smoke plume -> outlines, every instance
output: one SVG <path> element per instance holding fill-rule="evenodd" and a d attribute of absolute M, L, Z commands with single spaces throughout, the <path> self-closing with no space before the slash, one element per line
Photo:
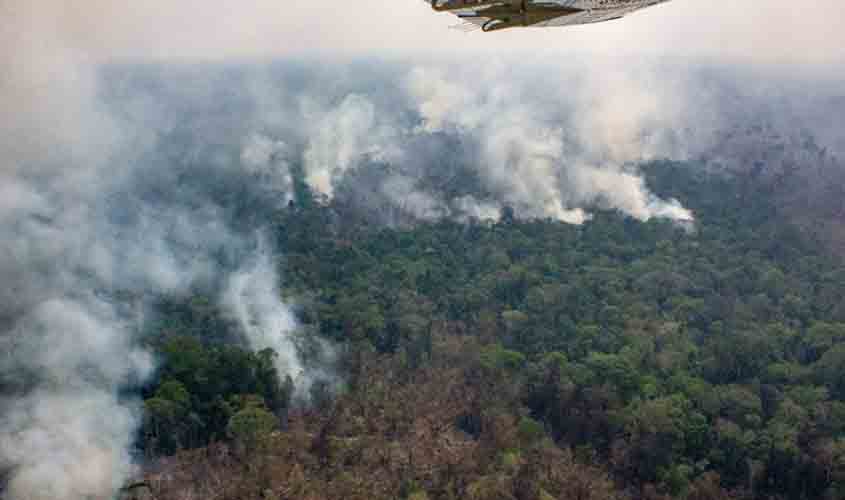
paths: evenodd
<path fill-rule="evenodd" d="M 845 147 L 843 134 L 841 2 L 823 1 L 810 16 L 792 16 L 793 1 L 766 1 L 772 20 L 760 22 L 762 5 L 720 9 L 678 1 L 623 23 L 570 30 L 467 37 L 443 30 L 453 20 L 431 14 L 421 3 L 374 0 L 348 3 L 253 1 L 234 4 L 225 1 L 143 2 L 12 0 L 0 3 L 0 297 L 0 477 L 10 470 L 6 495 L 13 500 L 109 498 L 133 470 L 132 437 L 140 419 L 137 404 L 126 393 L 151 375 L 156 361 L 138 344 L 149 296 L 220 286 L 219 302 L 235 316 L 253 346 L 279 349 L 279 370 L 297 379 L 301 391 L 326 370 L 305 365 L 297 353 L 296 326 L 289 309 L 281 302 L 271 237 L 262 236 L 263 221 L 292 199 L 296 171 L 326 203 L 342 202 L 388 224 L 443 218 L 494 218 L 506 204 L 523 217 L 547 217 L 584 224 L 594 209 L 614 209 L 640 220 L 658 217 L 687 222 L 692 216 L 680 200 L 660 199 L 650 192 L 636 164 L 642 160 L 704 158 L 708 164 L 727 164 L 759 156 L 757 129 L 787 145 L 807 142 L 795 131 L 804 128 L 840 153 Z M 648 59 L 668 53 L 718 55 L 725 47 L 730 57 L 694 67 L 681 60 Z M 808 55 L 819 65 L 802 80 L 776 68 Z M 400 63 L 371 54 L 387 40 L 406 53 L 426 54 Z M 242 63 L 238 61 L 323 52 L 320 62 Z M 727 62 L 774 63 L 775 69 L 740 71 Z M 367 60 L 339 65 L 338 52 L 366 52 Z M 589 47 L 588 51 L 549 49 L 560 45 Z M 504 49 L 522 51 L 512 57 L 496 55 Z M 622 47 L 643 47 L 612 57 Z"/>
<path fill-rule="evenodd" d="M 10 472 L 4 495 L 13 500 L 109 498 L 133 472 L 132 440 L 140 421 L 140 408 L 130 391 L 154 373 L 155 359 L 139 345 L 149 299 L 161 294 L 184 294 L 195 288 L 210 290 L 225 275 L 241 276 L 238 270 L 258 256 L 262 218 L 291 199 L 291 177 L 285 145 L 237 125 L 222 123 L 212 95 L 185 91 L 183 83 L 200 90 L 206 75 L 165 78 L 157 96 L 103 67 L 90 66 L 86 59 L 60 45 L 46 45 L 43 52 L 29 50 L 32 64 L 24 64 L 11 53 L 14 71 L 4 76 L 0 101 L 5 111 L 0 140 L 2 187 L 0 262 L 0 398 L 0 469 Z M 250 303 L 241 326 L 254 347 L 279 349 L 281 376 L 293 375 L 305 391 L 311 379 L 298 363 L 296 347 L 286 340 L 296 327 L 276 288 L 259 282 L 246 298 Z M 261 270 L 262 280 L 278 280 L 275 267 L 266 262 Z M 203 101 L 201 116 L 191 116 L 185 109 Z M 272 342 L 261 341 L 259 335 L 274 338 Z M 221 305 L 228 305 L 228 297 L 220 296 Z"/>
<path fill-rule="evenodd" d="M 223 295 L 223 305 L 238 321 L 251 347 L 257 351 L 268 348 L 273 349 L 278 355 L 275 359 L 276 367 L 279 373 L 291 377 L 294 383 L 295 397 L 300 400 L 306 400 L 310 397 L 308 390 L 316 380 L 336 384 L 335 376 L 325 367 L 327 361 L 331 360 L 333 353 L 331 346 L 317 339 L 306 339 L 298 335 L 298 326 L 292 310 L 279 300 L 280 290 L 277 281 L 276 267 L 267 252 L 259 250 L 250 263 L 231 275 Z M 298 344 L 308 341 L 312 351 L 314 346 L 318 347 L 317 358 L 324 365 L 310 366 L 297 353 L 303 348 Z"/>
<path fill-rule="evenodd" d="M 373 63 L 331 64 L 318 70 L 293 63 L 225 65 L 90 65 L 69 55 L 58 58 L 73 69 L 74 81 L 54 80 L 37 71 L 15 72 L 0 97 L 21 119 L 3 122 L 3 249 L 0 270 L 5 287 L 2 292 L 2 464 L 11 469 L 10 498 L 76 498 L 109 495 L 132 470 L 131 436 L 138 423 L 137 405 L 121 392 L 151 375 L 155 361 L 137 345 L 149 296 L 201 288 L 222 290 L 217 300 L 238 320 L 252 347 L 277 349 L 279 371 L 296 379 L 301 395 L 315 379 L 331 377 L 321 367 L 307 366 L 298 355 L 297 328 L 291 312 L 281 301 L 272 240 L 263 235 L 264 222 L 294 199 L 296 174 L 327 202 L 363 210 L 384 224 L 444 218 L 495 218 L 506 204 L 523 217 L 548 217 L 583 224 L 595 209 L 614 209 L 640 220 L 658 217 L 687 222 L 692 216 L 678 200 L 662 200 L 651 193 L 636 165 L 643 160 L 706 158 L 714 164 L 766 147 L 752 141 L 778 133 L 789 139 L 802 124 L 836 144 L 835 92 L 820 93 L 809 106 L 788 83 L 761 93 L 758 79 L 726 69 L 679 70 L 658 65 L 609 71 L 601 80 L 584 65 L 552 69 L 531 63 L 476 66 L 441 61 L 411 64 L 380 61 L 376 69 L 362 70 Z M 770 124 L 759 135 L 735 134 L 726 143 L 725 132 L 762 122 Z M 785 119 L 780 110 L 793 109 Z"/>

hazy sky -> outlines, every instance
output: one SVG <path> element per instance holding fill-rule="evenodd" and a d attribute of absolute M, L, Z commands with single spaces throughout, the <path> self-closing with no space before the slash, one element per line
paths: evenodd
<path fill-rule="evenodd" d="M 678 0 L 637 13 L 619 22 L 573 28 L 516 30 L 497 34 L 467 33 L 446 29 L 457 21 L 448 14 L 432 12 L 423 0 L 149 0 L 128 2 L 109 0 L 0 0 L 0 40 L 11 35 L 18 42 L 5 47 L 56 43 L 98 58 L 213 59 L 275 56 L 311 50 L 402 56 L 418 52 L 435 54 L 454 53 L 467 58 L 474 58 L 484 51 L 505 52 L 537 50 L 550 58 L 559 52 L 590 50 L 631 54 L 694 56 L 707 59 L 777 63 L 845 63 L 845 31 L 841 30 L 845 12 L 845 4 L 839 0 L 815 0 L 807 3 L 794 0 Z"/>

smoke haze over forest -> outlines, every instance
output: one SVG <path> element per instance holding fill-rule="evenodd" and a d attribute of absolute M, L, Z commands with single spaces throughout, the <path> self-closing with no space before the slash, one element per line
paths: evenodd
<path fill-rule="evenodd" d="M 310 366 L 297 354 L 297 326 L 290 306 L 280 302 L 275 263 L 285 252 L 266 243 L 262 218 L 296 200 L 297 175 L 314 193 L 360 211 L 372 221 L 390 226 L 442 219 L 497 218 L 507 205 L 523 218 L 549 218 L 581 225 L 598 209 L 617 210 L 640 221 L 663 217 L 693 227 L 695 216 L 681 201 L 653 195 L 636 164 L 650 159 L 706 159 L 723 165 L 754 145 L 721 141 L 722 132 L 764 125 L 789 144 L 808 134 L 834 156 L 845 157 L 845 37 L 839 25 L 845 14 L 842 1 L 819 0 L 808 13 L 793 2 L 773 0 L 726 5 L 679 0 L 609 25 L 558 30 L 522 30 L 500 36 L 467 35 L 446 29 L 454 21 L 413 0 L 367 0 L 360 2 L 197 1 L 120 3 L 92 0 L 77 2 L 5 0 L 0 7 L 0 280 L 0 465 L 11 470 L 10 499 L 74 499 L 114 492 L 133 469 L 132 440 L 140 418 L 138 404 L 122 392 L 143 383 L 155 371 L 156 361 L 138 341 L 149 313 L 149 296 L 205 288 L 237 320 L 252 348 L 276 347 L 280 373 L 292 376 L 302 393 L 317 379 L 331 379 L 332 346 L 323 346 L 327 366 Z"/>

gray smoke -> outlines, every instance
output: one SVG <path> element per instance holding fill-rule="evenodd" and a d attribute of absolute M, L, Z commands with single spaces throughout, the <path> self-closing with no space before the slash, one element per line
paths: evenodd
<path fill-rule="evenodd" d="M 98 190 L 105 172 L 120 178 L 120 168 L 109 169 L 109 157 L 121 133 L 94 98 L 97 82 L 83 58 L 54 41 L 49 30 L 33 24 L 43 21 L 18 12 L 3 12 L 10 15 L 16 31 L 0 30 L 4 49 L 0 53 L 0 106 L 4 117 L 0 124 L 0 169 L 3 203 L 0 212 L 0 279 L 4 284 L 0 296 L 2 333 L 0 337 L 0 379 L 4 389 L 0 407 L 0 467 L 13 467 L 8 494 L 13 499 L 81 498 L 111 493 L 130 470 L 129 445 L 138 419 L 132 405 L 119 402 L 118 386 L 149 375 L 153 362 L 129 340 L 133 325 L 89 284 L 108 279 L 99 273 L 102 248 L 92 237 L 92 194 Z M 45 35 L 43 52 L 30 53 L 23 32 L 32 27 L 37 29 L 32 36 Z"/>
<path fill-rule="evenodd" d="M 740 150 L 756 156 L 754 141 L 721 133 L 762 122 L 782 137 L 793 138 L 802 127 L 842 152 L 841 66 L 825 66 L 842 60 L 841 2 L 825 0 L 819 9 L 830 15 L 792 16 L 793 1 L 766 2 L 775 22 L 760 22 L 759 5 L 720 9 L 678 1 L 625 23 L 567 31 L 465 37 L 442 29 L 453 20 L 433 15 L 419 2 L 369 0 L 339 5 L 316 2 L 282 4 L 269 0 L 240 3 L 235 10 L 228 1 L 144 2 L 13 0 L 0 3 L 0 290 L 0 469 L 11 469 L 7 495 L 13 500 L 108 498 L 132 471 L 131 440 L 139 419 L 137 404 L 121 392 L 151 375 L 155 362 L 138 344 L 147 296 L 224 283 L 219 300 L 238 320 L 253 346 L 280 349 L 279 368 L 305 386 L 323 370 L 306 366 L 296 354 L 296 328 L 289 310 L 279 299 L 280 275 L 261 240 L 262 220 L 291 200 L 296 167 L 301 167 L 308 185 L 331 202 L 348 202 L 388 223 L 441 218 L 495 218 L 503 205 L 514 205 L 520 215 L 583 223 L 594 209 L 615 209 L 641 220 L 657 217 L 686 221 L 690 216 L 679 201 L 660 199 L 649 192 L 635 163 L 643 159 L 708 157 L 712 163 L 735 162 Z M 641 45 L 651 54 L 731 51 L 732 59 L 754 62 L 796 61 L 809 54 L 822 65 L 812 77 L 790 79 L 777 72 L 744 74 L 732 67 L 701 68 L 651 61 L 634 52 L 623 59 L 572 51 L 562 54 L 548 50 L 549 45 L 587 46 L 605 52 Z M 340 48 L 375 49 L 388 40 L 405 49 L 467 55 L 459 64 L 431 57 L 408 64 L 373 59 L 353 64 L 265 64 L 245 68 L 231 63 L 231 56 L 260 57 Z M 116 59 L 227 60 L 229 65 L 108 66 Z M 516 46 L 524 51 L 513 59 L 492 54 Z M 349 24 L 362 10 L 375 13 Z M 716 15 L 738 20 L 727 27 Z M 702 34 L 701 27 L 721 27 Z"/>
<path fill-rule="evenodd" d="M 131 436 L 138 423 L 137 405 L 120 391 L 150 376 L 155 363 L 137 344 L 149 296 L 218 286 L 220 303 L 237 319 L 252 346 L 279 350 L 278 369 L 296 380 L 301 395 L 315 379 L 332 378 L 321 366 L 308 366 L 297 353 L 302 341 L 292 313 L 279 297 L 283 278 L 275 274 L 274 248 L 262 234 L 265 221 L 293 200 L 296 173 L 327 202 L 364 210 L 382 223 L 395 224 L 418 220 L 496 218 L 504 205 L 515 206 L 519 215 L 583 223 L 595 209 L 615 209 L 643 221 L 656 216 L 686 222 L 691 216 L 679 201 L 659 199 L 650 192 L 636 166 L 642 160 L 708 158 L 724 163 L 741 151 L 766 149 L 758 140 L 776 132 L 788 138 L 805 125 L 816 135 L 837 144 L 836 92 L 830 89 L 807 102 L 787 79 L 761 90 L 759 77 L 730 70 L 655 65 L 610 69 L 600 77 L 577 63 L 566 69 L 530 64 L 488 66 L 430 62 L 424 64 L 372 63 L 333 64 L 317 70 L 294 64 L 246 65 L 154 65 L 90 66 L 68 54 L 58 59 L 71 68 L 72 81 L 54 80 L 37 71 L 15 72 L 0 95 L 5 108 L 18 110 L 19 120 L 3 121 L 2 202 L 2 326 L 0 368 L 3 390 L 0 448 L 3 466 L 13 468 L 10 498 L 77 498 L 108 495 L 132 471 Z M 724 132 L 765 121 L 764 133 L 724 140 Z"/>
<path fill-rule="evenodd" d="M 139 404 L 126 390 L 139 385 L 153 373 L 156 361 L 139 344 L 150 298 L 163 294 L 184 294 L 195 288 L 211 290 L 222 275 L 250 273 L 260 253 L 261 218 L 285 205 L 291 196 L 291 174 L 284 144 L 256 133 L 236 131 L 220 122 L 219 109 L 213 109 L 214 95 L 196 93 L 205 83 L 193 73 L 164 79 L 175 86 L 161 88 L 167 98 L 108 75 L 110 69 L 92 67 L 73 53 L 55 49 L 62 63 L 5 74 L 0 99 L 4 109 L 17 111 L 2 123 L 5 132 L 0 139 L 3 205 L 0 244 L 0 377 L 0 469 L 11 471 L 5 495 L 14 500 L 109 498 L 133 472 L 132 439 L 141 419 Z M 280 375 L 293 375 L 304 391 L 311 376 L 298 365 L 296 347 L 286 338 L 293 336 L 297 327 L 275 287 L 259 286 L 243 299 L 251 303 L 242 326 L 253 348 L 273 347 L 280 351 Z M 276 268 L 266 262 L 260 270 L 262 279 L 277 282 Z M 184 111 L 201 101 L 207 109 L 193 118 Z M 53 79 L 52 72 L 68 65 L 67 79 Z M 219 295 L 221 306 L 229 305 L 228 296 Z M 272 336 L 273 342 L 261 341 L 259 335 Z M 192 87 L 188 100 L 182 83 Z"/>
<path fill-rule="evenodd" d="M 505 66 L 482 71 L 450 72 L 417 68 L 408 76 L 407 87 L 419 105 L 423 130 L 429 132 L 453 129 L 478 136 L 482 147 L 479 173 L 488 188 L 497 193 L 503 201 L 522 208 L 529 216 L 550 217 L 572 223 L 582 223 L 589 218 L 587 208 L 601 200 L 610 208 L 618 209 L 638 219 L 647 220 L 656 216 L 679 220 L 692 220 L 692 215 L 675 200 L 661 200 L 649 193 L 640 177 L 623 168 L 625 163 L 647 159 L 650 154 L 643 138 L 658 107 L 641 109 L 649 104 L 643 96 L 632 94 L 642 91 L 642 86 L 621 84 L 602 89 L 573 81 L 568 87 L 570 92 L 592 92 L 586 95 L 567 95 L 552 87 L 538 89 L 553 100 L 559 99 L 569 110 L 556 106 L 549 108 L 545 98 L 531 98 L 529 82 L 509 77 Z M 562 112 L 569 112 L 578 118 L 575 123 L 568 123 Z M 556 80 L 562 85 L 572 74 Z M 543 71 L 536 67 L 531 73 Z"/>
<path fill-rule="evenodd" d="M 310 396 L 309 390 L 317 379 L 332 385 L 337 385 L 336 376 L 326 368 L 334 358 L 333 346 L 318 338 L 303 338 L 292 310 L 279 300 L 280 290 L 275 265 L 268 252 L 259 250 L 249 263 L 230 276 L 222 298 L 222 304 L 239 323 L 251 347 L 256 351 L 271 347 L 278 355 L 275 359 L 277 371 L 284 376 L 290 376 L 293 381 L 296 399 L 307 401 Z M 297 354 L 306 348 L 323 364 L 315 366 L 308 364 Z M 314 346 L 319 350 L 314 353 Z"/>
<path fill-rule="evenodd" d="M 119 319 L 110 305 L 84 293 L 79 297 L 55 297 L 38 304 L 8 332 L 4 332 L 3 349 L 12 360 L 6 360 L 2 367 L 6 381 L 27 377 L 23 383 L 31 385 L 20 397 L 4 399 L 0 451 L 4 465 L 15 467 L 9 487 L 10 498 L 42 499 L 99 497 L 116 489 L 131 470 L 129 451 L 133 433 L 138 423 L 138 410 L 130 403 L 120 401 L 116 391 L 117 386 L 132 377 L 143 377 L 150 373 L 152 361 L 148 355 L 131 344 L 129 326 Z"/>
<path fill-rule="evenodd" d="M 508 71 L 513 65 L 490 66 L 438 64 L 397 66 L 397 70 L 375 73 L 383 79 L 370 82 L 347 76 L 325 96 L 304 95 L 294 113 L 302 118 L 303 164 L 308 185 L 331 201 L 340 187 L 356 193 L 357 202 L 376 206 L 391 205 L 417 220 L 478 215 L 495 218 L 503 205 L 513 205 L 523 217 L 546 217 L 579 224 L 589 219 L 591 208 L 613 208 L 641 220 L 658 217 L 690 222 L 694 216 L 676 200 L 662 200 L 650 193 L 634 165 L 639 161 L 676 156 L 674 149 L 660 134 L 678 125 L 681 117 L 668 115 L 659 95 L 646 90 L 644 82 L 630 81 L 629 75 L 619 74 L 616 82 L 598 87 L 578 76 L 586 67 L 574 67 L 570 73 L 543 75 L 547 68 L 523 64 L 517 72 Z M 374 163 L 392 166 L 375 177 L 361 174 L 361 166 Z M 463 163 L 451 172 L 453 186 L 433 183 L 433 176 L 448 177 L 446 162 Z M 476 193 L 451 189 L 469 176 L 477 180 Z M 431 147 L 445 135 L 459 142 L 450 151 Z M 538 86 L 533 78 L 546 78 L 547 86 Z M 366 86 L 367 92 L 342 91 Z M 675 90 L 662 88 L 668 96 Z"/>

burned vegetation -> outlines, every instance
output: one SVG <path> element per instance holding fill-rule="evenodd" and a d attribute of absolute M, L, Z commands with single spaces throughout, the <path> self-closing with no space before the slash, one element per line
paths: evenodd
<path fill-rule="evenodd" d="M 274 214 L 273 237 L 286 256 L 279 263 L 284 299 L 295 304 L 299 327 L 336 346 L 336 381 L 313 385 L 308 394 L 299 394 L 274 376 L 271 351 L 257 353 L 215 342 L 220 333 L 193 327 L 207 315 L 202 300 L 186 301 L 154 342 L 163 364 L 157 381 L 146 389 L 146 419 L 140 437 L 146 471 L 142 478 L 154 498 L 406 499 L 772 499 L 839 498 L 845 493 L 845 388 L 840 377 L 845 365 L 845 271 L 838 259 L 783 218 L 765 193 L 693 165 L 664 162 L 645 167 L 650 186 L 660 195 L 680 198 L 696 215 L 695 231 L 666 220 L 637 221 L 613 211 L 601 212 L 583 226 L 509 216 L 497 221 L 439 222 L 389 228 L 346 217 L 332 205 L 302 199 Z"/>

